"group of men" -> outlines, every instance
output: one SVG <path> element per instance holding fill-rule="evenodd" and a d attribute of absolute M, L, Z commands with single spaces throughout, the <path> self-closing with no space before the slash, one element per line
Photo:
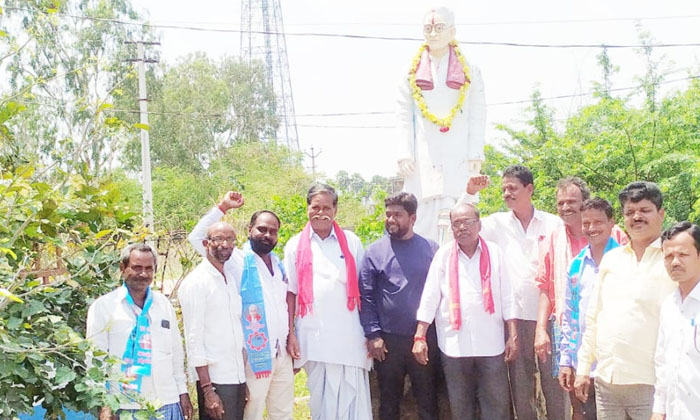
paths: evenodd
<path fill-rule="evenodd" d="M 399 419 L 405 379 L 409 375 L 420 420 L 438 419 L 437 374 L 442 370 L 453 418 L 537 420 L 539 386 L 549 419 L 693 419 L 700 411 L 700 315 L 700 227 L 684 221 L 662 233 L 664 213 L 661 191 L 651 182 L 633 182 L 619 193 L 626 234 L 614 224 L 612 205 L 601 198 L 591 198 L 586 184 L 575 176 L 562 179 L 557 186 L 557 216 L 533 208 L 534 181 L 529 169 L 516 165 L 503 170 L 502 195 L 508 210 L 481 217 L 475 204 L 478 192 L 490 184 L 487 176 L 471 176 L 464 195 L 449 214 L 453 238 L 442 246 L 413 232 L 418 207 L 416 197 L 403 191 L 385 199 L 385 235 L 365 249 L 357 236 L 336 224 L 338 196 L 332 187 L 316 183 L 307 193 L 308 225 L 285 245 L 283 262 L 273 253 L 281 223 L 276 214 L 265 209 L 252 214 L 244 247 L 236 250 L 236 231 L 221 219 L 229 211 L 245 204 L 242 195 L 231 191 L 198 222 L 188 239 L 204 259 L 184 280 L 179 292 L 186 346 L 183 352 L 176 314 L 168 299 L 150 289 L 157 256 L 145 243 L 126 247 L 120 264 L 125 285 L 95 301 L 88 313 L 88 336 L 100 348 L 123 359 L 121 369 L 128 380 L 113 384 L 113 389 L 163 404 L 160 410 L 166 420 L 190 419 L 193 411 L 185 386 L 184 353 L 196 385 L 200 420 L 262 419 L 265 408 L 269 419 L 292 419 L 295 368 L 306 369 L 312 419 L 366 420 L 372 418 L 368 373 L 372 366 L 377 371 L 381 420 Z M 128 418 L 138 406 L 138 398 L 115 413 L 104 407 L 100 419 Z"/>

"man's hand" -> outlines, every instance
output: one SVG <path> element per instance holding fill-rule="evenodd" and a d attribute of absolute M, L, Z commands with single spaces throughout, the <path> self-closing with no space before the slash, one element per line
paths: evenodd
<path fill-rule="evenodd" d="M 517 357 L 519 349 L 517 338 L 516 336 L 509 336 L 509 337 L 505 344 L 505 363 L 509 363 L 515 360 Z"/>
<path fill-rule="evenodd" d="M 248 386 L 246 383 L 245 394 L 245 400 L 246 406 L 250 399 L 250 391 Z"/>
<path fill-rule="evenodd" d="M 212 417 L 215 420 L 223 420 L 224 413 L 223 402 L 215 391 L 211 389 L 207 389 L 203 391 L 204 393 L 204 400 L 205 410 L 208 416 Z"/>
<path fill-rule="evenodd" d="M 576 397 L 581 401 L 585 403 L 587 400 L 589 395 L 590 381 L 590 377 L 586 375 L 587 376 L 577 376 L 574 382 L 574 386 Z"/>
<path fill-rule="evenodd" d="M 98 416 L 98 420 L 117 420 L 117 417 L 112 413 L 111 409 L 107 406 L 104 406 L 100 408 Z"/>
<path fill-rule="evenodd" d="M 475 195 L 476 194 L 488 186 L 490 182 L 487 175 L 474 175 L 469 177 L 467 185 L 466 192 L 471 195 Z"/>
<path fill-rule="evenodd" d="M 244 203 L 243 195 L 237 192 L 231 191 L 227 192 L 217 206 L 224 212 L 225 212 L 231 209 L 235 209 L 240 208 Z"/>
<path fill-rule="evenodd" d="M 301 356 L 299 344 L 296 336 L 293 332 L 289 332 L 287 339 L 287 344 L 286 348 L 288 353 L 292 359 L 300 359 Z"/>
<path fill-rule="evenodd" d="M 428 354 L 428 346 L 426 340 L 415 340 L 413 345 L 412 352 L 417 362 L 422 365 L 427 365 L 429 361 Z"/>
<path fill-rule="evenodd" d="M 552 350 L 550 338 L 545 328 L 537 327 L 535 332 L 534 349 L 535 353 L 541 362 L 545 362 L 550 354 Z"/>
<path fill-rule="evenodd" d="M 386 357 L 385 354 L 388 353 L 388 349 L 386 347 L 383 339 L 380 337 L 368 341 L 367 345 L 370 356 L 380 362 L 384 361 Z"/>
<path fill-rule="evenodd" d="M 650 419 L 651 420 L 664 420 L 666 419 L 666 415 L 665 414 L 653 413 Z"/>
<path fill-rule="evenodd" d="M 185 420 L 191 420 L 193 417 L 193 407 L 191 403 L 190 398 L 188 393 L 184 393 L 179 395 L 181 409 Z"/>
<path fill-rule="evenodd" d="M 562 388 L 568 392 L 571 392 L 574 388 L 575 374 L 572 367 L 566 366 L 560 366 L 559 371 L 558 377 L 559 383 Z"/>
<path fill-rule="evenodd" d="M 399 166 L 399 173 L 402 178 L 406 178 L 410 176 L 414 173 L 415 169 L 415 163 L 413 160 L 409 159 L 403 159 L 398 162 Z"/>

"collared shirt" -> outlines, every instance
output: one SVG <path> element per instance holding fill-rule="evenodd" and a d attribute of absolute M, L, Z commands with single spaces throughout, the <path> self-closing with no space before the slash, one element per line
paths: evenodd
<path fill-rule="evenodd" d="M 570 265 L 565 291 L 565 302 L 562 314 L 561 327 L 560 357 L 559 365 L 576 368 L 578 363 L 577 354 L 581 344 L 582 335 L 585 331 L 585 320 L 587 309 L 598 273 L 598 267 L 592 256 L 590 244 L 575 257 Z M 614 238 L 610 237 L 602 254 L 620 246 Z"/>
<path fill-rule="evenodd" d="M 369 369 L 371 365 L 371 359 L 367 357 L 366 341 L 360 321 L 358 307 L 351 311 L 347 308 L 347 272 L 344 258 L 335 232 L 331 231 L 330 235 L 323 240 L 313 231 L 311 235 L 311 244 L 313 276 L 313 300 L 310 313 L 296 319 L 296 332 L 300 346 L 301 358 L 295 361 L 295 367 L 301 367 L 308 361 L 346 365 Z M 298 294 L 298 282 L 296 268 L 296 254 L 301 234 L 297 234 L 289 240 L 285 247 L 284 259 L 289 279 L 289 293 Z M 345 231 L 349 250 L 353 256 L 358 267 L 363 257 L 364 251 L 360 240 L 353 232 Z"/>
<path fill-rule="evenodd" d="M 480 234 L 484 239 L 496 243 L 500 248 L 503 255 L 503 264 L 507 265 L 510 273 L 516 309 L 517 319 L 536 321 L 537 317 L 539 300 L 539 289 L 537 285 L 536 278 L 540 257 L 544 242 L 557 227 L 563 224 L 562 220 L 557 216 L 534 208 L 533 217 L 525 231 L 513 211 L 495 213 L 481 218 L 482 227 Z M 466 193 L 461 196 L 460 201 L 475 204 L 477 197 Z"/>
<path fill-rule="evenodd" d="M 241 323 L 242 303 L 234 275 L 225 268 L 226 278 L 205 258 L 184 280 L 178 292 L 184 322 L 188 362 L 191 375 L 197 378 L 195 367 L 207 366 L 211 382 L 218 384 L 239 384 L 245 382 L 245 372 L 243 358 L 243 333 Z"/>
<path fill-rule="evenodd" d="M 586 237 L 575 238 L 570 233 L 568 227 L 562 225 L 557 229 L 555 229 L 546 241 L 544 252 L 540 252 L 540 260 L 536 280 L 540 291 L 545 292 L 550 300 L 550 314 L 556 314 L 556 319 L 561 322 L 562 313 L 564 309 L 563 304 L 557 300 L 563 300 L 566 286 L 570 263 L 588 244 Z M 618 244 L 625 245 L 628 241 L 627 235 L 615 224 L 612 230 L 612 236 Z M 566 250 L 563 244 L 562 234 L 566 234 Z"/>
<path fill-rule="evenodd" d="M 656 351 L 655 362 L 657 377 L 655 388 L 653 412 L 666 415 L 666 420 L 696 420 L 700 414 L 700 329 L 697 324 L 700 320 L 700 287 L 696 286 L 683 301 L 678 289 L 664 301 L 660 312 L 659 333 Z"/>
<path fill-rule="evenodd" d="M 596 377 L 607 383 L 624 385 L 629 384 L 640 384 L 653 385 L 655 381 L 654 366 L 654 359 L 659 321 L 659 312 L 662 302 L 677 287 L 668 277 L 664 264 L 660 238 L 647 247 L 639 262 L 630 244 L 612 250 L 604 256 L 599 267 L 599 275 L 586 314 L 586 329 L 578 355 L 577 376 L 589 375 L 593 362 L 597 360 Z"/>
<path fill-rule="evenodd" d="M 271 253 L 272 273 L 260 256 L 254 253 L 254 255 L 263 292 L 263 299 L 267 323 L 268 333 L 274 354 L 275 348 L 285 350 L 289 326 L 286 296 L 287 290 L 287 280 L 281 270 L 281 262 L 275 254 Z M 188 238 L 192 245 L 202 257 L 206 258 L 206 250 L 201 241 L 206 239 L 207 229 L 215 223 L 220 221 L 224 214 L 216 205 L 206 214 L 200 220 L 193 229 Z M 244 255 L 242 251 L 236 249 L 224 265 L 224 270 L 231 278 L 235 279 L 236 285 L 239 291 L 243 272 L 243 261 Z"/>
<path fill-rule="evenodd" d="M 164 404 L 179 403 L 179 395 L 187 393 L 186 378 L 184 367 L 184 352 L 177 317 L 171 304 L 165 296 L 152 290 L 153 302 L 147 315 L 150 322 L 152 354 L 152 375 L 143 377 L 140 395 L 149 401 L 158 401 Z M 101 297 L 90 305 L 87 317 L 87 338 L 100 349 L 120 359 L 124 354 L 129 337 L 136 323 L 137 314 L 141 314 L 141 308 L 127 303 L 127 288 L 120 287 Z M 138 403 L 122 405 L 122 409 L 138 409 Z M 112 389 L 118 389 L 117 384 L 113 384 Z"/>
<path fill-rule="evenodd" d="M 449 312 L 450 300 L 449 274 L 450 256 L 454 240 L 438 248 L 430 268 L 417 313 L 417 320 L 428 323 L 435 321 L 439 347 L 442 352 L 451 357 L 474 357 L 499 355 L 504 352 L 504 321 L 517 318 L 510 283 L 510 275 L 508 267 L 503 262 L 500 248 L 495 243 L 487 242 L 491 263 L 491 286 L 495 310 L 492 315 L 486 311 L 483 304 L 480 268 L 481 248 L 480 244 L 471 259 L 460 249 L 458 254 L 459 264 L 459 288 L 462 322 L 459 330 L 454 330 L 450 324 Z"/>
<path fill-rule="evenodd" d="M 379 337 L 381 332 L 412 337 L 416 329 L 416 313 L 430 265 L 438 246 L 435 242 L 416 234 L 408 240 L 393 239 L 387 234 L 369 246 L 366 253 L 359 272 L 362 303 L 360 318 L 366 337 L 370 339 Z"/>

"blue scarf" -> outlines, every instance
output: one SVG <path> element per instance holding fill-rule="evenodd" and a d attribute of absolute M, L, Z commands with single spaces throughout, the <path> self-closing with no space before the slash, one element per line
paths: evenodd
<path fill-rule="evenodd" d="M 244 265 L 240 293 L 242 300 L 242 323 L 248 362 L 257 379 L 269 377 L 272 367 L 272 354 L 267 325 L 266 310 L 265 312 L 263 293 L 254 253 L 249 242 L 244 245 Z M 284 279 L 286 278 L 283 267 L 280 262 L 279 267 Z M 275 253 L 270 253 L 272 258 Z"/>
<path fill-rule="evenodd" d="M 151 339 L 150 322 L 147 315 L 153 301 L 153 295 L 149 287 L 147 293 L 143 308 L 139 315 L 134 308 L 136 306 L 126 285 L 123 286 L 127 289 L 126 298 L 136 318 L 136 324 L 131 332 L 127 342 L 125 351 L 122 357 L 122 364 L 121 369 L 126 375 L 128 382 L 120 384 L 121 391 L 134 391 L 140 394 L 143 376 L 151 376 L 152 358 Z"/>

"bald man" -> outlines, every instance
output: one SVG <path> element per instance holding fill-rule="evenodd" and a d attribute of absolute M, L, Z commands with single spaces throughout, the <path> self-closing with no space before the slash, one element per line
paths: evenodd
<path fill-rule="evenodd" d="M 206 238 L 198 242 L 190 239 L 196 250 L 205 257 L 202 261 L 185 279 L 178 293 L 184 322 L 189 373 L 196 378 L 200 420 L 242 420 L 246 401 L 246 376 L 243 353 L 244 349 L 243 334 L 241 322 L 242 304 L 232 264 L 225 264 L 235 251 L 236 234 L 232 226 L 224 222 L 216 222 L 208 227 Z M 243 206 L 243 197 L 236 192 L 227 198 L 232 208 Z"/>

